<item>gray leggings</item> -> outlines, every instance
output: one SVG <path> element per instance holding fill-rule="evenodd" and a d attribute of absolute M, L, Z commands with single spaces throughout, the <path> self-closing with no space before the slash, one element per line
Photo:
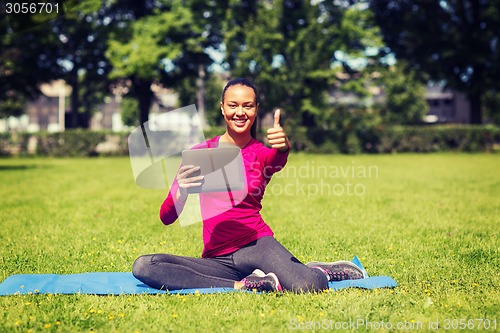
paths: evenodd
<path fill-rule="evenodd" d="M 133 268 L 133 275 L 145 284 L 158 289 L 185 289 L 219 287 L 225 287 L 234 288 L 234 281 L 239 281 L 250 274 L 257 268 L 267 273 L 272 272 L 276 274 L 284 290 L 291 290 L 296 292 L 307 291 L 316 291 L 329 288 L 326 276 L 321 271 L 307 267 L 297 259 L 283 246 L 275 238 L 267 236 L 261 238 L 230 254 L 212 258 L 196 258 L 163 254 L 156 254 L 144 255 L 136 259 Z"/>

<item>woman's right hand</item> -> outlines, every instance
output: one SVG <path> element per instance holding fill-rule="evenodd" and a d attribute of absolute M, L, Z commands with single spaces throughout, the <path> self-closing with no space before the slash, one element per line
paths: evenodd
<path fill-rule="evenodd" d="M 179 168 L 176 178 L 179 188 L 176 195 L 178 201 L 183 202 L 187 201 L 188 193 L 188 188 L 200 186 L 204 183 L 201 181 L 205 178 L 203 175 L 198 176 L 190 177 L 190 175 L 200 170 L 200 166 L 188 165 L 184 165 Z"/>

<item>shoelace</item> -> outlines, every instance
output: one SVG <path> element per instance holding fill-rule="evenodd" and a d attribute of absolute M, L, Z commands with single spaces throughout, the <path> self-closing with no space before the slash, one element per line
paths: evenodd
<path fill-rule="evenodd" d="M 263 281 L 251 281 L 245 280 L 245 287 L 252 289 L 256 289 L 262 286 L 263 285 Z"/>

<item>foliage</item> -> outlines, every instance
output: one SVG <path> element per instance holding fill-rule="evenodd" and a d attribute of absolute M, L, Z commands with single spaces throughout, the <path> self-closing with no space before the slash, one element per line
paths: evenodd
<path fill-rule="evenodd" d="M 425 99 L 425 86 L 420 81 L 416 79 L 416 73 L 411 69 L 404 65 L 404 62 L 399 62 L 397 65 L 390 68 L 383 74 L 382 79 L 384 91 L 386 98 L 384 105 L 381 108 L 381 115 L 384 121 L 388 124 L 418 124 L 422 122 L 424 116 L 427 114 L 429 107 Z"/>
<path fill-rule="evenodd" d="M 340 92 L 352 95 L 360 101 L 352 109 L 370 108 L 370 94 L 378 74 L 384 77 L 389 102 L 380 113 L 386 122 L 408 124 L 417 122 L 426 109 L 421 97 L 422 91 L 416 80 L 431 78 L 447 81 L 449 87 L 467 92 L 473 106 L 474 121 L 478 123 L 477 100 L 483 102 L 489 121 L 496 121 L 498 110 L 495 95 L 497 91 L 499 54 L 494 32 L 498 26 L 498 0 L 487 2 L 476 0 L 459 1 L 455 0 L 431 2 L 421 0 L 323 1 L 266 1 L 244 0 L 227 1 L 177 0 L 141 1 L 124 0 L 108 1 L 98 0 L 81 1 L 65 0 L 65 14 L 55 17 L 20 15 L 0 18 L 0 116 L 23 113 L 22 104 L 39 94 L 39 84 L 63 77 L 74 89 L 69 104 L 73 113 L 71 118 L 73 127 L 80 111 L 89 116 L 109 91 L 110 80 L 128 83 L 128 97 L 137 98 L 141 123 L 147 120 L 154 95 L 151 89 L 152 84 L 174 89 L 185 105 L 195 103 L 211 125 L 217 124 L 219 86 L 228 76 L 252 78 L 258 87 L 261 110 L 258 121 L 277 107 L 283 108 L 287 123 L 290 127 L 304 126 L 332 129 L 336 108 L 344 108 L 334 95 Z M 386 72 L 380 68 L 392 51 L 398 59 L 398 66 L 394 72 Z M 352 137 L 346 137 L 353 147 L 356 140 Z M 216 71 L 221 68 L 227 72 L 221 75 Z M 406 60 L 405 69 L 398 67 Z"/>
<path fill-rule="evenodd" d="M 491 151 L 494 145 L 500 138 L 500 128 L 491 126 L 446 125 L 448 126 L 427 126 L 405 127 L 393 126 L 384 131 L 380 138 L 377 147 L 377 151 L 382 152 L 419 152 L 456 151 L 474 152 L 483 151 Z"/>
<path fill-rule="evenodd" d="M 500 125 L 500 90 L 489 90 L 484 95 L 484 99 L 483 103 L 485 111 L 485 118 L 490 121 L 497 126 Z"/>
<path fill-rule="evenodd" d="M 170 63 L 182 53 L 182 41 L 186 36 L 189 26 L 191 13 L 176 2 L 168 10 L 162 11 L 157 7 L 151 7 L 146 3 L 141 2 L 126 8 L 128 15 L 122 15 L 120 11 L 114 12 L 116 16 L 114 24 L 116 27 L 112 37 L 108 42 L 107 57 L 114 67 L 109 76 L 113 79 L 129 79 L 132 85 L 129 94 L 138 100 L 140 114 L 139 123 L 147 123 L 153 96 L 151 89 L 151 84 L 160 79 L 162 71 L 167 71 Z M 115 6 L 119 7 L 122 2 L 118 1 Z"/>
<path fill-rule="evenodd" d="M 204 104 L 201 92 L 204 88 L 205 78 L 201 77 L 213 61 L 206 52 L 217 48 L 221 40 L 219 25 L 220 19 L 224 12 L 224 7 L 218 6 L 214 1 L 207 2 L 197 0 L 183 1 L 162 1 L 149 4 L 145 2 L 139 2 L 132 4 L 125 0 L 120 0 L 109 10 L 115 17 L 116 30 L 109 44 L 107 55 L 114 67 L 110 78 L 117 79 L 130 79 L 132 84 L 130 96 L 138 99 L 140 112 L 140 123 L 147 122 L 153 94 L 150 88 L 152 83 L 157 83 L 165 87 L 178 89 L 182 95 L 187 94 L 181 90 L 187 87 L 186 83 L 192 84 L 195 78 L 202 81 L 194 83 L 196 87 L 197 104 Z M 122 10 L 126 11 L 129 15 L 119 15 Z M 198 105 L 200 111 L 204 110 L 204 105 Z M 125 9 L 120 9 L 120 4 L 126 4 Z"/>
<path fill-rule="evenodd" d="M 5 118 L 12 116 L 16 117 L 21 115 L 24 113 L 27 100 L 26 95 L 18 91 L 13 90 L 9 90 L 5 92 L 5 99 L 0 104 L 0 119 Z"/>
<path fill-rule="evenodd" d="M 212 138 L 216 136 L 224 134 L 226 127 L 220 126 L 213 126 L 203 131 L 204 133 L 205 138 L 208 139 Z"/>
<path fill-rule="evenodd" d="M 325 130 L 314 128 L 300 128 L 288 133 L 294 151 L 303 151 L 313 153 L 344 153 L 348 154 L 367 153 L 382 153 L 413 152 L 422 153 L 448 151 L 475 152 L 486 151 L 493 151 L 494 145 L 500 141 L 500 128 L 491 126 L 446 125 L 424 126 L 387 126 L 380 123 L 376 115 L 363 115 L 361 113 L 344 122 L 345 127 L 331 130 Z"/>
<path fill-rule="evenodd" d="M 47 24 L 37 25 L 31 21 L 31 16 L 27 15 L 0 15 L 0 87 L 0 117 L 5 117 L 11 115 L 18 115 L 24 112 L 24 108 L 19 105 L 25 100 L 35 98 L 40 92 L 38 86 L 40 84 L 54 78 L 54 74 L 43 60 L 45 56 L 54 56 L 52 45 L 57 42 L 55 40 L 55 35 L 51 33 L 50 28 Z"/>
<path fill-rule="evenodd" d="M 132 38 L 125 42 L 115 39 L 110 40 L 108 49 L 106 53 L 113 65 L 113 69 L 110 74 L 111 78 L 123 78 L 134 76 L 143 79 L 159 80 L 160 76 L 160 71 L 165 70 L 165 60 L 173 60 L 181 54 L 182 48 L 181 41 L 189 27 L 191 16 L 191 12 L 180 6 L 175 6 L 169 11 L 162 12 L 158 14 L 145 17 L 132 23 Z"/>
<path fill-rule="evenodd" d="M 52 133 L 41 133 L 38 138 L 37 153 L 39 155 L 52 156 L 68 156 L 66 157 L 89 156 L 96 155 L 95 149 L 99 143 L 105 141 L 105 134 L 102 132 L 79 130 L 68 130 L 64 132 Z"/>
<path fill-rule="evenodd" d="M 94 0 L 82 2 L 72 1 L 64 1 L 64 7 L 59 10 L 65 14 L 50 18 L 40 15 L 19 15 L 3 16 L 0 20 L 1 36 L 0 43 L 2 51 L 0 57 L 7 61 L 0 61 L 6 65 L 0 70 L 0 80 L 1 86 L 6 88 L 0 94 L 0 100 L 11 103 L 10 107 L 0 107 L 10 114 L 19 113 L 20 107 L 12 107 L 12 100 L 20 103 L 25 99 L 32 99 L 40 94 L 39 85 L 58 79 L 63 79 L 73 88 L 70 105 L 72 113 L 70 123 L 70 127 L 88 127 L 88 124 L 78 124 L 80 106 L 89 116 L 95 105 L 102 102 L 104 95 L 99 93 L 107 90 L 106 76 L 109 69 L 109 64 L 104 57 L 108 28 L 103 22 L 104 18 L 99 10 L 102 4 L 102 0 Z M 6 94 L 5 100 L 1 94 Z"/>
<path fill-rule="evenodd" d="M 11 138 L 11 134 L 7 132 L 3 132 L 5 133 L 0 133 L 0 157 L 6 156 L 10 155 L 9 149 L 9 145 L 12 141 Z"/>
<path fill-rule="evenodd" d="M 500 140 L 500 128 L 493 126 L 450 125 L 416 126 L 399 126 L 383 125 L 377 114 L 359 110 L 352 113 L 346 109 L 336 111 L 339 121 L 335 128 L 329 129 L 301 127 L 295 127 L 293 131 L 287 131 L 293 151 L 311 153 L 337 154 L 382 153 L 411 152 L 423 153 L 448 151 L 467 152 L 493 151 Z M 128 155 L 127 139 L 129 133 L 117 133 L 105 131 L 94 131 L 69 130 L 59 133 L 5 133 L 0 135 L 0 156 L 7 156 L 17 155 L 26 156 L 37 154 L 41 156 L 66 156 L 70 157 L 81 156 L 109 155 L 120 156 Z M 204 134 L 207 139 L 224 133 L 226 127 L 220 126 L 214 126 L 204 130 Z M 98 145 L 113 141 L 113 148 L 108 151 L 97 150 Z M 265 138 L 265 133 L 261 133 L 260 137 Z M 35 147 L 37 152 L 32 152 Z"/>
<path fill-rule="evenodd" d="M 139 109 L 137 100 L 129 97 L 125 97 L 121 100 L 120 104 L 121 116 L 123 124 L 129 126 L 135 126 L 133 127 L 139 126 Z"/>
<path fill-rule="evenodd" d="M 323 120 L 329 116 L 324 115 L 327 103 L 326 96 L 327 89 L 335 83 L 341 84 L 335 76 L 341 71 L 347 71 L 348 81 L 359 78 L 359 72 L 351 66 L 350 57 L 358 57 L 368 46 L 380 46 L 380 41 L 377 37 L 377 30 L 367 9 L 359 6 L 349 7 L 345 5 L 326 2 L 301 2 L 285 1 L 265 2 L 258 2 L 255 7 L 247 8 L 247 13 L 241 21 L 234 22 L 235 10 L 228 12 L 225 40 L 228 66 L 233 76 L 240 76 L 252 78 L 260 90 L 259 97 L 262 111 L 261 116 L 277 107 L 284 108 L 291 126 L 305 125 L 310 126 L 321 126 Z M 332 67 L 335 62 L 342 64 L 339 68 Z M 344 59 L 336 55 L 341 50 Z"/>
<path fill-rule="evenodd" d="M 220 125 L 223 121 L 220 111 L 221 94 L 225 83 L 217 73 L 209 73 L 205 79 L 205 93 L 204 100 L 206 113 L 205 114 L 206 120 L 209 126 L 215 126 Z M 196 84 L 197 77 L 191 76 L 187 76 L 180 80 L 175 88 L 175 89 L 179 96 L 179 106 L 184 106 L 193 104 L 197 104 L 197 92 L 198 88 Z M 199 112 L 199 106 L 197 107 Z"/>
<path fill-rule="evenodd" d="M 452 88 L 467 94 L 471 103 L 471 123 L 482 123 L 481 102 L 483 93 L 497 87 L 500 76 L 500 49 L 497 45 L 500 28 L 500 1 L 462 0 L 433 1 L 421 0 L 403 0 L 399 1 L 385 0 L 370 0 L 370 5 L 375 14 L 377 22 L 381 29 L 386 44 L 398 59 L 406 60 L 419 74 L 426 75 L 435 81 L 444 80 Z"/>
<path fill-rule="evenodd" d="M 80 123 L 78 115 L 81 111 L 85 112 L 88 120 L 96 105 L 102 103 L 108 90 L 109 83 L 107 76 L 112 67 L 105 57 L 106 43 L 110 28 L 105 24 L 106 18 L 102 9 L 104 0 L 92 0 L 83 2 L 71 1 L 67 4 L 72 5 L 72 9 L 52 23 L 54 32 L 57 36 L 58 42 L 55 46 L 57 52 L 56 57 L 50 59 L 51 65 L 57 70 L 61 72 L 61 77 L 73 88 L 70 103 L 71 108 L 70 129 L 79 127 L 88 128 L 88 123 Z"/>
<path fill-rule="evenodd" d="M 220 66 L 219 56 L 222 51 L 222 26 L 227 7 L 227 2 L 219 1 L 189 0 L 191 1 L 183 1 L 183 6 L 189 9 L 192 15 L 189 29 L 190 33 L 188 37 L 184 39 L 182 56 L 177 58 L 173 63 L 174 68 L 172 72 L 164 76 L 163 81 L 173 87 L 179 95 L 186 97 L 187 92 L 191 94 L 192 103 L 183 103 L 182 105 L 196 104 L 199 117 L 204 128 L 214 123 L 218 119 L 213 116 L 219 108 L 220 96 L 223 84 L 220 80 L 220 69 L 213 69 Z M 216 91 L 214 96 L 214 87 Z"/>

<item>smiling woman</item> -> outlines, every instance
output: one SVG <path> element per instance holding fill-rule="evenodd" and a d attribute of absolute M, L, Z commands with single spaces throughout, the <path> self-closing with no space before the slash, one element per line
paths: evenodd
<path fill-rule="evenodd" d="M 220 138 L 224 141 L 233 143 L 241 147 L 245 145 L 252 137 L 255 138 L 255 120 L 258 110 L 257 92 L 254 86 L 246 83 L 249 81 L 241 79 L 236 79 L 227 84 L 223 92 L 221 102 L 221 110 L 227 125 L 227 132 Z M 243 140 L 239 144 L 235 140 Z"/>
<path fill-rule="evenodd" d="M 201 258 L 193 258 L 167 254 L 156 254 L 140 256 L 135 262 L 133 268 L 133 275 L 146 284 L 159 289 L 184 289 L 218 287 L 225 287 L 248 290 L 269 291 L 291 290 L 296 292 L 324 290 L 328 288 L 328 282 L 333 280 L 356 279 L 364 277 L 363 271 L 351 262 L 343 261 L 332 263 L 314 262 L 306 265 L 302 263 L 274 238 L 274 233 L 260 214 L 264 192 L 273 175 L 283 169 L 287 162 L 290 144 L 284 130 L 280 124 L 280 110 L 275 111 L 273 127 L 267 131 L 267 138 L 272 148 L 266 147 L 251 135 L 259 107 L 256 89 L 250 81 L 241 78 L 229 81 L 223 91 L 220 107 L 226 123 L 226 130 L 223 135 L 207 140 L 203 147 L 214 148 L 229 144 L 239 147 L 243 161 L 247 192 L 239 203 L 225 206 L 226 196 L 207 193 L 200 193 L 200 205 L 203 222 L 203 233 L 204 247 Z M 184 206 L 191 188 L 201 185 L 204 176 L 193 176 L 200 168 L 194 165 L 182 165 L 160 210 L 160 218 L 166 226 L 176 221 Z M 229 207 L 223 212 L 216 215 L 210 213 L 214 207 Z M 236 193 L 228 192 L 230 199 Z"/>

